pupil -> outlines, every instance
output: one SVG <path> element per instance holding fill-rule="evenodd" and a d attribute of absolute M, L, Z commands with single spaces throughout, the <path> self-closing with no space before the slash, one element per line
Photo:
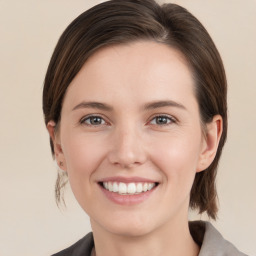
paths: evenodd
<path fill-rule="evenodd" d="M 158 117 L 157 119 L 157 123 L 160 124 L 166 123 L 167 119 L 166 117 Z"/>
<path fill-rule="evenodd" d="M 92 122 L 90 123 L 94 125 L 101 124 L 101 118 L 99 117 L 91 117 L 91 119 L 90 121 Z"/>

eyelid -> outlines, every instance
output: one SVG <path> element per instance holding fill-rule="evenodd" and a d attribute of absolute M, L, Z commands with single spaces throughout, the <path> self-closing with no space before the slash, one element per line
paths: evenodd
<path fill-rule="evenodd" d="M 83 125 L 83 124 L 87 126 L 92 126 L 92 127 L 104 125 L 109 125 L 110 122 L 106 120 L 106 116 L 105 118 L 102 114 L 89 114 L 87 115 L 82 117 L 79 121 L 79 123 Z M 103 121 L 104 119 L 105 124 L 95 125 L 86 124 L 85 121 L 86 120 L 92 117 L 100 117 Z"/>
<path fill-rule="evenodd" d="M 162 124 L 163 125 L 159 124 L 155 124 L 153 125 L 161 126 L 165 126 L 170 125 L 174 123 L 177 123 L 178 121 L 176 118 L 171 115 L 167 114 L 157 114 L 153 116 L 152 116 L 149 121 L 148 123 L 150 124 L 155 118 L 162 117 L 169 119 L 171 122 L 172 123 Z"/>
<path fill-rule="evenodd" d="M 79 124 L 90 126 L 96 126 L 109 125 L 111 124 L 106 117 L 101 114 L 94 113 L 96 114 L 89 114 L 85 116 L 84 116 L 79 120 Z M 146 123 L 149 124 L 153 121 L 151 120 L 153 120 L 158 117 L 164 117 L 170 120 L 171 122 L 167 124 L 161 124 L 163 125 L 157 124 L 152 124 L 154 125 L 161 126 L 165 126 L 173 124 L 178 122 L 177 118 L 176 118 L 171 115 L 167 114 L 163 114 L 159 113 L 161 114 L 156 114 L 150 117 L 149 121 Z M 85 121 L 86 120 L 90 118 L 91 117 L 98 117 L 102 118 L 105 123 L 106 124 L 94 125 L 86 124 Z"/>

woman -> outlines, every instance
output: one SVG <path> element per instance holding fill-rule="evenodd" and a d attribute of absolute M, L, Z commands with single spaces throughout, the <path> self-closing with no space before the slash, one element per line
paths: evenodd
<path fill-rule="evenodd" d="M 49 132 L 52 152 L 60 169 L 56 185 L 56 199 L 59 204 L 63 198 L 61 191 L 68 179 L 77 201 L 90 218 L 93 233 L 89 234 L 72 246 L 54 255 L 189 255 L 244 255 L 222 237 L 209 222 L 188 222 L 188 208 L 198 209 L 200 213 L 207 212 L 210 218 L 215 219 L 217 215 L 215 180 L 217 166 L 226 137 L 227 130 L 226 79 L 222 61 L 214 44 L 207 32 L 197 19 L 182 7 L 172 4 L 159 5 L 152 0 L 113 0 L 98 5 L 83 13 L 71 23 L 62 35 L 55 49 L 46 74 L 43 96 L 43 107 L 46 125 Z"/>

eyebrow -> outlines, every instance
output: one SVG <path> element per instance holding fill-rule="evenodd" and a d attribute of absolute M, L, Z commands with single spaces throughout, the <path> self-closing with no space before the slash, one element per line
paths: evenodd
<path fill-rule="evenodd" d="M 144 110 L 148 110 L 164 107 L 175 107 L 185 110 L 187 110 L 185 106 L 177 102 L 170 100 L 165 100 L 163 101 L 157 101 L 145 104 L 144 109 Z"/>
<path fill-rule="evenodd" d="M 90 108 L 103 110 L 108 111 L 112 111 L 113 109 L 112 107 L 106 104 L 97 102 L 81 102 L 81 103 L 77 105 L 72 109 L 73 111 L 78 109 L 85 108 Z"/>
<path fill-rule="evenodd" d="M 162 101 L 156 101 L 148 103 L 143 106 L 143 111 L 155 109 L 163 107 L 176 107 L 181 109 L 186 110 L 185 106 L 181 104 L 171 100 L 166 100 Z M 79 109 L 85 108 L 89 108 L 98 109 L 106 111 L 113 111 L 113 107 L 107 104 L 98 102 L 84 102 L 84 101 L 80 103 L 73 108 L 72 111 Z"/>

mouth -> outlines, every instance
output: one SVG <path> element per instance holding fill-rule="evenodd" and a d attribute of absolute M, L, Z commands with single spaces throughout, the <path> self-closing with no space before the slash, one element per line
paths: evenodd
<path fill-rule="evenodd" d="M 103 182 L 99 182 L 99 184 L 103 189 L 108 191 L 114 193 L 121 195 L 137 195 L 145 193 L 152 190 L 160 184 L 157 182 L 127 182 L 129 183 L 114 181 L 105 181 Z"/>
<path fill-rule="evenodd" d="M 146 201 L 154 195 L 158 189 L 160 183 L 156 181 L 147 178 L 139 177 L 126 177 L 117 176 L 105 178 L 99 181 L 98 180 L 98 185 L 101 190 L 106 197 L 111 201 L 119 205 L 130 206 L 139 204 Z"/>

